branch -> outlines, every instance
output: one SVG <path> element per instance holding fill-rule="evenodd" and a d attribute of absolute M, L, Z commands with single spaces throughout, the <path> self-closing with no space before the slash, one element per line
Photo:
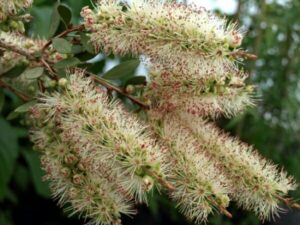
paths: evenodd
<path fill-rule="evenodd" d="M 79 26 L 75 26 L 64 31 L 48 41 L 43 47 L 41 50 L 42 54 L 52 43 L 53 39 L 63 37 L 72 32 L 77 31 L 82 31 L 84 29 L 84 25 L 77 25 Z"/>
<path fill-rule="evenodd" d="M 19 91 L 4 81 L 0 79 L 0 87 L 6 88 L 7 89 L 11 91 L 17 95 L 18 97 L 22 99 L 22 101 L 26 102 L 30 100 L 30 97 L 27 95 Z"/>
<path fill-rule="evenodd" d="M 290 198 L 285 198 L 278 195 L 277 194 L 277 198 L 288 206 L 292 207 L 293 208 L 300 209 L 300 204 L 299 204 L 292 199 Z"/>
<path fill-rule="evenodd" d="M 147 170 L 147 173 L 151 176 L 155 178 L 161 185 L 170 191 L 172 191 L 172 192 L 176 190 L 176 188 L 170 183 L 164 179 L 159 175 L 149 170 Z"/>
<path fill-rule="evenodd" d="M 149 105 L 145 103 L 139 99 L 127 93 L 119 87 L 115 86 L 104 79 L 98 76 L 87 71 L 83 72 L 88 76 L 89 76 L 96 82 L 104 86 L 109 90 L 111 90 L 115 91 L 120 94 L 126 97 L 135 103 L 142 107 L 146 109 L 149 109 Z"/>

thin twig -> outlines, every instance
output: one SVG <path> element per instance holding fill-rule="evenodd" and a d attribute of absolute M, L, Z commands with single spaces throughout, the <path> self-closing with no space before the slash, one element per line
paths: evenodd
<path fill-rule="evenodd" d="M 48 41 L 43 47 L 41 50 L 42 54 L 52 43 L 53 39 L 63 37 L 72 32 L 77 31 L 82 31 L 84 29 L 84 25 L 77 25 L 79 26 L 75 26 L 64 31 Z"/>
<path fill-rule="evenodd" d="M 104 86 L 109 90 L 111 90 L 115 91 L 120 94 L 126 97 L 135 103 L 142 107 L 146 109 L 149 109 L 149 105 L 145 103 L 139 99 L 127 93 L 119 87 L 115 86 L 104 79 L 96 75 L 86 71 L 84 73 L 90 77 L 96 82 Z"/>
<path fill-rule="evenodd" d="M 176 190 L 176 188 L 170 183 L 157 174 L 150 170 L 147 170 L 147 173 L 151 176 L 155 178 L 161 185 L 170 191 L 172 191 L 172 192 Z"/>
<path fill-rule="evenodd" d="M 285 198 L 278 195 L 277 194 L 277 198 L 288 206 L 291 206 L 289 207 L 300 209 L 300 204 L 294 201 L 293 199 L 289 198 Z"/>
<path fill-rule="evenodd" d="M 44 58 L 42 57 L 40 60 L 41 62 L 47 70 L 52 77 L 53 79 L 57 81 L 58 79 L 58 77 L 55 71 L 54 70 Z"/>
<path fill-rule="evenodd" d="M 7 89 L 14 93 L 20 98 L 21 98 L 22 101 L 26 102 L 30 100 L 30 97 L 27 95 L 19 91 L 4 81 L 0 79 L 0 87 L 6 88 Z"/>
<path fill-rule="evenodd" d="M 217 203 L 213 198 L 210 197 L 208 198 L 211 203 L 217 207 L 222 214 L 231 219 L 232 219 L 233 216 L 232 215 L 229 211 L 227 211 L 225 207 Z"/>

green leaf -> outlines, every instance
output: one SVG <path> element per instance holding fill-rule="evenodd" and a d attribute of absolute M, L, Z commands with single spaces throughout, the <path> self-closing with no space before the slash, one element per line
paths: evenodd
<path fill-rule="evenodd" d="M 78 58 L 72 57 L 74 58 L 63 59 L 65 60 L 60 61 L 54 65 L 54 68 L 57 69 L 62 69 L 70 67 L 73 67 L 78 65 L 82 63 Z"/>
<path fill-rule="evenodd" d="M 49 188 L 47 183 L 42 181 L 42 177 L 44 176 L 44 172 L 42 171 L 39 157 L 37 153 L 33 151 L 25 150 L 21 152 L 22 153 L 26 161 L 29 166 L 30 172 L 33 182 L 36 192 L 43 197 L 48 198 L 49 198 L 50 194 Z"/>
<path fill-rule="evenodd" d="M 54 5 L 51 17 L 51 21 L 49 29 L 48 36 L 49 38 L 55 35 L 56 32 L 59 26 L 60 22 L 60 15 L 58 11 L 59 2 L 58 4 L 58 2 Z"/>
<path fill-rule="evenodd" d="M 139 64 L 139 60 L 128 60 L 116 66 L 110 70 L 105 73 L 102 77 L 105 79 L 110 80 L 115 80 L 127 78 L 134 75 L 134 72 L 136 68 L 137 68 Z"/>
<path fill-rule="evenodd" d="M 27 69 L 23 72 L 23 76 L 27 79 L 29 79 L 33 80 L 38 78 L 43 75 L 44 69 L 43 67 L 36 67 L 34 68 Z"/>
<path fill-rule="evenodd" d="M 19 117 L 20 115 L 21 114 L 14 111 L 13 111 L 11 112 L 10 112 L 6 118 L 6 120 L 7 120 L 10 121 L 8 120 L 13 120 Z"/>
<path fill-rule="evenodd" d="M 137 76 L 130 78 L 126 81 L 125 86 L 126 88 L 126 86 L 131 84 L 134 85 L 145 84 L 146 82 L 146 77 L 144 76 Z"/>
<path fill-rule="evenodd" d="M 70 23 L 72 16 L 72 11 L 70 7 L 64 4 L 60 4 L 57 8 L 57 10 L 59 14 L 61 19 L 65 25 L 67 27 Z"/>
<path fill-rule="evenodd" d="M 30 108 L 31 107 L 36 104 L 36 101 L 31 101 L 29 102 L 28 102 L 18 107 L 14 110 L 14 112 L 21 113 L 27 112 Z"/>
<path fill-rule="evenodd" d="M 9 215 L 9 213 L 7 213 L 3 210 L 1 210 L 0 213 L 0 224 L 3 225 L 13 225 L 13 224 Z"/>
<path fill-rule="evenodd" d="M 14 67 L 2 75 L 4 77 L 14 78 L 17 77 L 22 74 L 25 70 L 27 66 L 23 64 L 21 65 L 19 65 Z"/>
<path fill-rule="evenodd" d="M 56 51 L 63 54 L 67 54 L 72 52 L 72 44 L 70 43 L 66 40 L 62 38 L 54 38 L 52 44 L 53 42 L 53 46 Z"/>
<path fill-rule="evenodd" d="M 53 7 L 49 6 L 44 6 L 38 5 L 40 6 L 33 5 L 30 11 L 30 13 L 33 17 L 35 19 L 30 22 L 30 30 L 34 35 L 36 37 L 47 38 L 49 34 L 49 30 L 51 22 L 49 18 L 51 18 L 51 14 L 53 13 Z"/>
<path fill-rule="evenodd" d="M 23 165 L 21 164 L 17 164 L 15 170 L 14 174 L 13 179 L 18 187 L 19 188 L 23 191 L 25 191 L 28 186 L 30 180 L 29 179 L 29 172 L 27 168 Z"/>
<path fill-rule="evenodd" d="M 86 33 L 81 33 L 80 36 L 81 43 L 86 51 L 92 54 L 96 53 L 95 52 L 94 48 L 91 42 L 90 41 L 90 37 L 85 34 Z"/>
<path fill-rule="evenodd" d="M 71 51 L 72 54 L 78 54 L 82 52 L 83 51 L 83 47 L 80 45 L 73 45 Z"/>
<path fill-rule="evenodd" d="M 18 154 L 19 150 L 18 143 L 18 138 L 15 134 L 14 129 L 9 123 L 2 118 L 0 118 L 0 163 L 0 200 L 1 200 L 5 197 L 7 190 L 7 186 L 11 178 Z"/>
<path fill-rule="evenodd" d="M 2 110 L 4 105 L 5 100 L 5 96 L 3 91 L 4 90 L 0 89 L 0 114 Z"/>

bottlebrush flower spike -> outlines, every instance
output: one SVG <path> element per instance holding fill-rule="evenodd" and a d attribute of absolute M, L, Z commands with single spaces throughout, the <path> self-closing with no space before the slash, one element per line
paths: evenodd
<path fill-rule="evenodd" d="M 99 93 L 91 83 L 90 79 L 83 78 L 81 72 L 77 72 L 71 75 L 66 86 L 66 90 L 62 93 L 55 93 L 39 98 L 40 102 L 37 107 L 48 111 L 46 120 L 56 117 L 62 131 L 60 136 L 63 143 L 69 143 L 80 152 L 81 157 L 93 157 L 96 161 L 110 163 L 114 169 L 115 173 L 121 174 L 124 178 L 120 183 L 125 192 L 135 197 L 136 201 L 140 202 L 146 200 L 145 194 L 152 189 L 155 180 L 150 174 L 156 174 L 157 176 L 164 177 L 166 168 L 163 158 L 155 144 L 155 139 L 151 138 L 151 134 L 146 131 L 146 126 L 142 125 L 134 116 L 129 114 L 121 105 L 116 102 L 110 101 L 103 91 Z"/>
<path fill-rule="evenodd" d="M 20 49 L 29 54 L 32 54 L 40 50 L 45 43 L 45 42 L 46 41 L 37 39 L 38 40 L 27 38 L 19 34 L 11 32 L 6 32 L 0 31 L 0 44 L 3 44 L 7 46 L 13 46 L 16 48 Z M 24 63 L 24 64 L 28 64 L 30 63 L 26 57 L 17 53 L 3 49 L 4 52 L 0 59 L 0 74 L 4 73 L 11 69 L 15 66 Z M 1 45 L 0 46 L 0 50 L 2 50 Z"/>
<path fill-rule="evenodd" d="M 239 76 L 233 75 L 225 77 L 217 77 L 211 76 L 208 78 L 191 77 L 184 79 L 179 75 L 157 67 L 149 72 L 150 81 L 144 93 L 144 97 L 151 100 L 155 109 L 160 111 L 163 114 L 169 112 L 178 111 L 187 112 L 192 115 L 215 118 L 221 115 L 228 117 L 233 116 L 242 111 L 247 107 L 255 104 L 252 96 L 253 86 L 245 85 L 244 81 L 247 76 L 241 72 L 240 72 Z"/>
<path fill-rule="evenodd" d="M 0 3 L 0 21 L 4 20 L 9 16 L 16 15 L 20 9 L 29 8 L 31 5 L 33 1 L 31 0 L 1 0 Z"/>
<path fill-rule="evenodd" d="M 198 224 L 207 220 L 207 216 L 217 210 L 227 215 L 229 213 L 224 209 L 229 205 L 228 188 L 226 179 L 207 155 L 201 151 L 200 147 L 201 145 L 196 138 L 194 138 L 189 129 L 182 126 L 181 122 L 176 116 L 169 114 L 164 117 L 157 120 L 157 114 L 161 113 L 153 111 L 149 112 L 150 118 L 154 119 L 153 126 L 154 129 L 160 138 L 162 146 L 165 146 L 166 150 L 163 151 L 168 159 L 170 163 L 169 179 L 175 188 L 175 190 L 171 192 L 171 196 L 176 202 L 181 212 L 188 218 L 194 221 Z"/>
<path fill-rule="evenodd" d="M 51 119 L 43 127 L 40 125 L 45 123 L 45 109 L 39 112 L 35 108 L 32 114 L 36 128 L 31 131 L 31 140 L 35 143 L 35 148 L 40 150 L 42 154 L 41 159 L 42 165 L 47 174 L 45 179 L 50 181 L 50 188 L 53 194 L 53 197 L 57 199 L 60 205 L 71 204 L 66 210 L 72 215 L 77 214 L 86 219 L 90 219 L 88 224 L 99 225 L 111 225 L 120 224 L 120 220 L 121 214 L 130 215 L 136 213 L 133 208 L 132 199 L 121 192 L 118 183 L 120 180 L 120 175 L 110 175 L 111 168 L 107 169 L 104 174 L 105 165 L 95 161 L 91 163 L 92 157 L 81 157 L 73 146 L 63 142 L 62 141 L 55 126 L 56 122 Z"/>
<path fill-rule="evenodd" d="M 83 16 L 86 29 L 90 30 L 91 41 L 97 49 L 100 49 L 107 53 L 113 53 L 116 55 L 123 55 L 130 54 L 134 56 L 145 55 L 150 61 L 163 65 L 169 70 L 187 76 L 193 74 L 200 76 L 208 76 L 212 67 L 217 71 L 218 75 L 222 75 L 223 68 L 228 67 L 235 68 L 234 61 L 230 56 L 232 51 L 240 46 L 243 34 L 237 30 L 235 24 L 226 25 L 227 21 L 214 15 L 202 8 L 198 8 L 194 6 L 188 6 L 156 0 L 152 1 L 134 0 L 124 9 L 124 5 L 120 4 L 121 1 L 101 0 L 94 11 L 86 7 L 82 9 L 81 15 Z M 206 64 L 209 64 L 209 71 L 206 70 Z"/>
<path fill-rule="evenodd" d="M 285 172 L 263 158 L 250 146 L 232 137 L 218 129 L 216 126 L 207 122 L 200 118 L 192 118 L 181 112 L 180 117 L 185 126 L 192 131 L 192 135 L 196 138 L 201 145 L 202 151 L 204 151 L 218 162 L 219 166 L 223 170 L 230 181 L 231 197 L 237 202 L 240 207 L 254 211 L 262 220 L 269 219 L 274 216 L 277 216 L 280 210 L 279 203 L 282 198 L 291 190 L 295 189 L 296 185 L 292 177 L 288 176 Z"/>

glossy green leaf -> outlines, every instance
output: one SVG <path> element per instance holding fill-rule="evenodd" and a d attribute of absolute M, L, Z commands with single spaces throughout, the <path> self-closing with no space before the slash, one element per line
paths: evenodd
<path fill-rule="evenodd" d="M 15 133 L 13 127 L 6 121 L 2 118 L 0 118 L 0 163 L 0 199 L 1 201 L 4 197 L 6 193 L 6 186 L 10 180 L 12 175 L 13 171 L 15 165 L 19 150 L 18 145 L 18 138 Z"/>
<path fill-rule="evenodd" d="M 13 111 L 11 112 L 10 112 L 6 118 L 6 120 L 11 121 L 9 120 L 13 120 L 19 117 L 20 115 L 20 113 Z"/>
<path fill-rule="evenodd" d="M 66 27 L 70 24 L 72 17 L 72 11 L 70 7 L 65 4 L 60 4 L 59 6 L 58 4 L 57 10 L 59 14 L 61 19 L 64 23 Z"/>
<path fill-rule="evenodd" d="M 129 78 L 129 77 L 134 75 L 134 71 L 135 71 L 139 64 L 139 60 L 129 60 L 122 63 L 121 63 L 105 73 L 102 77 L 105 79 L 109 80 L 113 80 L 124 79 Z"/>
<path fill-rule="evenodd" d="M 88 37 L 87 34 L 83 33 L 81 33 L 80 36 L 81 43 L 86 51 L 92 54 L 96 53 L 95 52 L 94 48 L 91 42 L 90 41 L 89 35 Z"/>
<path fill-rule="evenodd" d="M 14 67 L 5 73 L 0 76 L 6 77 L 13 78 L 17 77 L 22 74 L 25 70 L 27 66 L 23 64 L 21 65 L 19 65 Z"/>
<path fill-rule="evenodd" d="M 27 112 L 30 108 L 31 107 L 36 104 L 36 101 L 31 101 L 29 102 L 28 102 L 18 107 L 14 110 L 14 112 L 21 113 Z"/>
<path fill-rule="evenodd" d="M 4 93 L 2 89 L 0 89 L 0 114 L 2 110 L 5 102 L 5 97 Z"/>
<path fill-rule="evenodd" d="M 63 54 L 67 54 L 72 52 L 72 44 L 65 39 L 61 38 L 54 38 L 52 44 L 53 46 L 56 51 Z"/>
<path fill-rule="evenodd" d="M 44 176 L 44 172 L 42 171 L 39 157 L 37 153 L 33 151 L 29 150 L 25 150 L 21 152 L 26 160 L 26 161 L 29 166 L 30 172 L 33 182 L 36 192 L 43 197 L 47 198 L 51 195 L 50 194 L 49 188 L 47 183 L 42 181 L 42 177 Z"/>
<path fill-rule="evenodd" d="M 43 75 L 44 71 L 44 68 L 42 67 L 34 67 L 36 68 L 31 68 L 27 69 L 23 72 L 23 76 L 27 79 L 33 80 L 38 78 Z"/>
<path fill-rule="evenodd" d="M 146 82 L 146 77 L 144 76 L 137 76 L 130 78 L 126 81 L 125 86 L 132 84 L 133 85 L 145 84 Z"/>
<path fill-rule="evenodd" d="M 71 53 L 74 54 L 78 54 L 82 52 L 84 50 L 82 46 L 80 45 L 73 45 L 71 49 Z"/>
<path fill-rule="evenodd" d="M 49 29 L 48 36 L 49 38 L 55 35 L 56 32 L 59 26 L 60 22 L 60 15 L 57 8 L 58 8 L 59 3 L 56 3 L 53 8 L 52 15 L 51 14 L 51 19 L 50 19 L 51 21 Z"/>
<path fill-rule="evenodd" d="M 65 59 L 55 64 L 54 67 L 56 69 L 62 69 L 70 67 L 73 67 L 78 65 L 82 63 L 78 58 L 72 57 L 74 58 L 71 58 Z"/>

